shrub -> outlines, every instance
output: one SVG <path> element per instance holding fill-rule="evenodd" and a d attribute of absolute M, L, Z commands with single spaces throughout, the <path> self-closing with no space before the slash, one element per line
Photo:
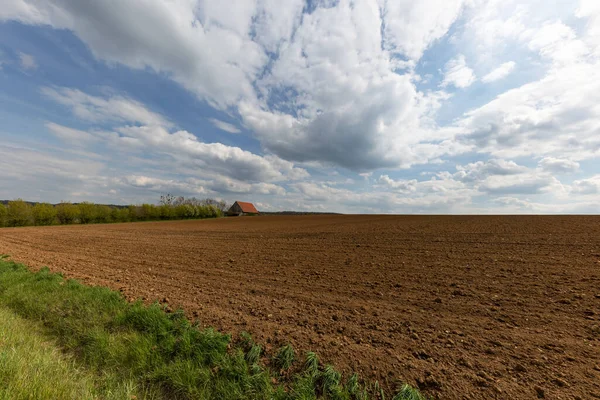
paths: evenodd
<path fill-rule="evenodd" d="M 69 202 L 64 202 L 64 201 L 56 206 L 57 217 L 60 224 L 70 224 L 74 223 L 77 219 L 79 215 L 79 211 L 78 207 L 74 205 Z"/>
<path fill-rule="evenodd" d="M 110 206 L 104 205 L 96 205 L 95 208 L 95 212 L 96 222 L 101 223 L 107 223 L 111 221 L 112 217 L 112 209 Z"/>
<path fill-rule="evenodd" d="M 50 204 L 46 203 L 37 203 L 32 209 L 33 220 L 35 225 L 52 225 L 56 219 L 57 213 L 56 209 Z"/>
<path fill-rule="evenodd" d="M 6 222 L 7 212 L 6 206 L 5 208 L 4 204 L 0 203 L 0 227 L 1 227 L 5 226 Z"/>
<path fill-rule="evenodd" d="M 31 206 L 22 199 L 18 199 L 13 201 L 9 201 L 8 205 L 7 214 L 7 221 L 9 226 L 25 226 L 30 224 L 32 219 L 31 210 Z"/>
<path fill-rule="evenodd" d="M 85 224 L 91 223 L 95 222 L 96 218 L 96 207 L 93 203 L 89 202 L 83 202 L 77 205 L 79 212 L 79 217 L 80 223 Z"/>
<path fill-rule="evenodd" d="M 165 220 L 172 219 L 174 216 L 174 211 L 173 207 L 169 205 L 164 204 L 158 207 L 159 211 L 160 219 Z"/>
<path fill-rule="evenodd" d="M 116 207 L 111 209 L 111 219 L 115 222 L 129 222 L 130 220 L 129 208 L 118 208 Z"/>
<path fill-rule="evenodd" d="M 139 207 L 133 205 L 129 205 L 127 209 L 128 213 L 128 220 L 134 222 L 140 220 L 140 218 Z"/>

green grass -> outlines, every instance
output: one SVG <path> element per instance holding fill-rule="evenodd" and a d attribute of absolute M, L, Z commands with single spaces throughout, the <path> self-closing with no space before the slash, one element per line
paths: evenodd
<path fill-rule="evenodd" d="M 120 382 L 115 375 L 106 374 L 101 377 L 82 368 L 70 357 L 62 353 L 55 343 L 44 334 L 43 330 L 34 323 L 23 319 L 11 311 L 0 307 L 0 400 L 40 399 L 129 399 L 135 393 L 135 384 L 128 382 Z"/>
<path fill-rule="evenodd" d="M 146 306 L 140 302 L 128 303 L 120 293 L 105 288 L 85 286 L 73 280 L 65 280 L 61 275 L 52 273 L 46 268 L 34 273 L 22 265 L 0 259 L 0 306 L 40 327 L 41 331 L 84 369 L 95 376 L 98 393 L 126 393 L 125 397 L 113 398 L 131 398 L 130 394 L 135 394 L 138 399 L 287 399 L 381 399 L 378 388 L 370 384 L 363 384 L 354 374 L 346 381 L 332 366 L 322 366 L 314 353 L 307 353 L 305 362 L 292 369 L 296 356 L 291 346 L 284 346 L 274 355 L 265 355 L 261 346 L 255 343 L 249 335 L 242 335 L 240 340 L 233 342 L 231 336 L 209 329 L 201 329 L 188 321 L 182 312 L 168 313 L 158 304 Z M 418 399 L 418 397 L 405 397 L 401 392 L 391 399 Z M 271 371 L 261 360 L 272 360 L 270 364 L 275 370 Z M 33 398 L 71 398 L 68 396 L 51 396 Z M 100 398 L 111 398 L 105 394 Z M 280 374 L 287 369 L 290 373 Z"/>

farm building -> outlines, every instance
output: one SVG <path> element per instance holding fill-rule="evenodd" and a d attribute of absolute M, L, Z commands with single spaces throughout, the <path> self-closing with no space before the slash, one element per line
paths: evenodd
<path fill-rule="evenodd" d="M 260 214 L 256 208 L 252 203 L 246 202 L 237 201 L 228 209 L 227 215 L 231 216 L 252 215 L 256 215 Z"/>

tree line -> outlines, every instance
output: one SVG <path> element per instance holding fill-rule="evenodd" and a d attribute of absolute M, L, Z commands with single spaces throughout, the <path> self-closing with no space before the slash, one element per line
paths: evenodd
<path fill-rule="evenodd" d="M 7 205 L 0 203 L 0 227 L 37 226 L 102 223 L 171 220 L 214 218 L 223 216 L 227 208 L 227 204 L 223 201 L 219 201 L 212 199 L 203 199 L 176 197 L 169 194 L 162 196 L 158 205 L 148 204 L 121 206 L 111 206 L 84 202 L 75 204 L 64 201 L 56 205 L 45 203 L 31 204 L 21 199 L 9 201 Z"/>

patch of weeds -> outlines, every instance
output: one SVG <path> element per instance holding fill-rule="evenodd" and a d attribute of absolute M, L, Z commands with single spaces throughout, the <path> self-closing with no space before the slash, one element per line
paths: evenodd
<path fill-rule="evenodd" d="M 291 366 L 295 358 L 295 352 L 292 346 L 288 344 L 280 348 L 273 360 L 275 365 L 279 370 L 284 371 L 288 370 Z"/>

